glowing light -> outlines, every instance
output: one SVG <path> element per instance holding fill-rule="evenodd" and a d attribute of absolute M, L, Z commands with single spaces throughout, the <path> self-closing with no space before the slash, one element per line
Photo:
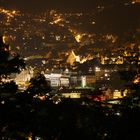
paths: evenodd
<path fill-rule="evenodd" d="M 0 13 L 5 14 L 7 17 L 7 22 L 9 22 L 11 18 L 13 18 L 18 15 L 18 12 L 14 10 L 13 11 L 4 9 L 2 8 L 0 8 Z"/>
<path fill-rule="evenodd" d="M 128 92 L 128 89 L 126 89 L 123 91 L 123 95 L 126 96 L 127 96 Z"/>
<path fill-rule="evenodd" d="M 99 67 L 95 67 L 95 71 L 98 72 L 102 71 L 101 70 Z"/>
<path fill-rule="evenodd" d="M 86 87 L 86 77 L 84 76 L 82 76 L 82 86 L 83 88 Z"/>
<path fill-rule="evenodd" d="M 93 21 L 92 23 L 94 26 L 95 22 L 95 21 Z"/>
<path fill-rule="evenodd" d="M 5 101 L 1 101 L 1 104 L 5 104 Z"/>
<path fill-rule="evenodd" d="M 81 42 L 82 37 L 83 36 L 79 34 L 75 36 L 75 38 L 78 43 Z"/>
<path fill-rule="evenodd" d="M 56 24 L 57 24 L 61 21 L 63 20 L 60 18 L 57 19 L 53 22 Z"/>
<path fill-rule="evenodd" d="M 44 100 L 47 98 L 44 96 L 38 96 L 39 99 L 43 101 Z"/>
<path fill-rule="evenodd" d="M 113 97 L 114 99 L 121 98 L 122 98 L 122 96 L 121 91 L 117 90 L 114 91 L 114 96 Z"/>
<path fill-rule="evenodd" d="M 12 11 L 13 14 L 17 14 L 16 13 L 15 9 L 14 11 Z"/>
<path fill-rule="evenodd" d="M 45 38 L 45 36 L 43 36 L 42 39 L 43 41 Z"/>
<path fill-rule="evenodd" d="M 4 43 L 6 43 L 6 38 L 8 37 L 4 36 L 2 38 Z"/>
<path fill-rule="evenodd" d="M 140 83 L 140 77 L 138 77 L 132 82 L 135 84 L 136 84 Z"/>

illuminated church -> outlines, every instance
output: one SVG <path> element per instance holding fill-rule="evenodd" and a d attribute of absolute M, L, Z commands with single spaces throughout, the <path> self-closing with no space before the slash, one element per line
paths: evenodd
<path fill-rule="evenodd" d="M 75 62 L 80 62 L 80 56 L 76 56 L 76 55 L 73 50 L 72 50 L 69 56 L 68 55 L 67 63 L 71 65 L 71 66 L 74 65 Z"/>

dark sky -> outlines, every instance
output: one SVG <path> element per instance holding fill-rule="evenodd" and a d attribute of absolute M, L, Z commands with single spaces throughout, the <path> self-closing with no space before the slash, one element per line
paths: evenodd
<path fill-rule="evenodd" d="M 35 11 L 45 10 L 49 8 L 50 9 L 56 8 L 59 9 L 75 9 L 73 10 L 78 9 L 91 9 L 97 6 L 98 5 L 106 4 L 110 3 L 114 3 L 119 2 L 126 1 L 128 0 L 0 0 L 0 6 L 4 6 L 4 7 L 20 9 L 26 10 Z"/>
<path fill-rule="evenodd" d="M 39 9 L 48 8 L 68 8 L 66 7 L 71 8 L 75 8 L 80 7 L 85 8 L 83 7 L 88 7 L 94 4 L 96 0 L 0 0 L 4 2 L 1 3 L 4 4 L 6 6 L 13 7 L 11 6 L 24 9 L 35 8 L 35 9 L 38 8 L 38 9 L 41 8 Z"/>

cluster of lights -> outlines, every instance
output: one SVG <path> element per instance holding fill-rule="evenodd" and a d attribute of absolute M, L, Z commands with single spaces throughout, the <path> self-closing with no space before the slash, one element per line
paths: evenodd
<path fill-rule="evenodd" d="M 18 15 L 18 12 L 14 10 L 10 11 L 11 10 L 6 10 L 2 8 L 0 8 L 0 13 L 2 13 L 6 15 L 10 18 L 12 18 L 17 15 Z"/>
<path fill-rule="evenodd" d="M 81 42 L 82 36 L 83 35 L 77 34 L 75 37 L 76 40 L 79 44 Z"/>
<path fill-rule="evenodd" d="M 54 18 L 54 23 L 57 24 L 61 22 L 63 20 L 59 17 L 58 16 L 55 20 Z"/>

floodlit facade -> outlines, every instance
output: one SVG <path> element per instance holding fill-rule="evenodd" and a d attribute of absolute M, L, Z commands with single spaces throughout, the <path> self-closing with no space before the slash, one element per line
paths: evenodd
<path fill-rule="evenodd" d="M 45 74 L 46 79 L 49 81 L 50 81 L 50 85 L 53 87 L 57 87 L 62 86 L 68 87 L 70 83 L 69 78 L 69 76 L 60 74 L 50 73 L 52 74 Z"/>

